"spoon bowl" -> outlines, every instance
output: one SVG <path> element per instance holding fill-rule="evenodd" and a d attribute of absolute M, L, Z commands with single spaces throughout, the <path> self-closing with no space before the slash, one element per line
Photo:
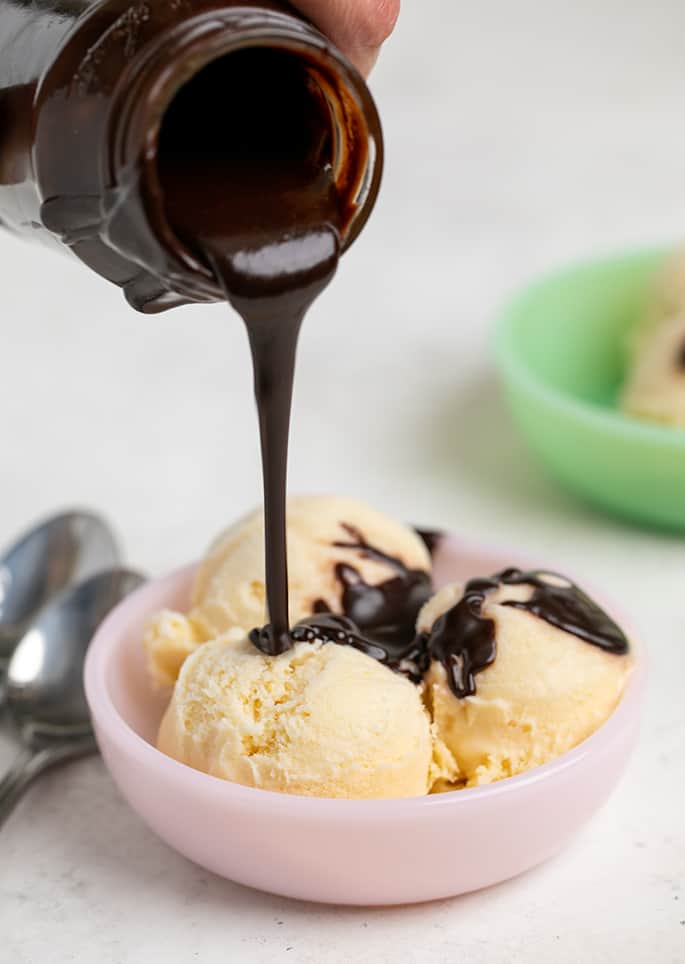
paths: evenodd
<path fill-rule="evenodd" d="M 64 590 L 44 607 L 35 621 L 16 646 L 7 667 L 6 682 L 6 711 L 18 733 L 24 749 L 0 784 L 0 823 L 7 816 L 23 791 L 38 774 L 48 767 L 96 749 L 83 683 L 83 670 L 87 649 L 99 625 L 108 613 L 127 595 L 142 584 L 143 578 L 134 572 L 122 568 L 99 572 L 75 586 Z"/>
<path fill-rule="evenodd" d="M 40 523 L 24 534 L 0 556 L 0 662 L 8 659 L 19 639 L 23 636 L 34 617 L 53 596 L 68 586 L 80 582 L 95 573 L 119 564 L 119 553 L 113 534 L 104 520 L 93 513 L 82 511 L 70 511 L 52 517 Z"/>

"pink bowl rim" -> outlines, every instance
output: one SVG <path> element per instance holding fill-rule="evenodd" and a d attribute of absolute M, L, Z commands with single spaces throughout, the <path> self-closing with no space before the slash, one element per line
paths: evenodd
<path fill-rule="evenodd" d="M 617 614 L 629 635 L 634 664 L 628 683 L 615 710 L 599 728 L 577 746 L 547 763 L 520 774 L 488 785 L 423 796 L 370 800 L 311 797 L 265 790 L 236 784 L 194 769 L 167 756 L 135 732 L 117 711 L 109 694 L 106 678 L 110 658 L 115 646 L 116 635 L 126 623 L 130 606 L 152 587 L 163 588 L 189 579 L 198 566 L 195 561 L 147 583 L 127 597 L 108 615 L 99 628 L 88 650 L 84 672 L 86 695 L 95 726 L 125 754 L 147 769 L 157 769 L 167 773 L 170 779 L 184 781 L 198 793 L 222 797 L 255 809 L 276 808 L 280 815 L 341 820 L 370 819 L 387 820 L 390 814 L 398 819 L 417 817 L 429 810 L 477 806 L 505 795 L 526 792 L 529 787 L 561 775 L 581 765 L 587 757 L 608 747 L 639 714 L 647 679 L 648 662 L 645 645 L 615 605 L 611 604 L 611 612 Z M 492 544 L 467 541 L 446 533 L 445 539 L 463 552 L 498 555 L 520 559 L 520 555 Z M 607 600 L 604 593 L 598 597 Z"/>

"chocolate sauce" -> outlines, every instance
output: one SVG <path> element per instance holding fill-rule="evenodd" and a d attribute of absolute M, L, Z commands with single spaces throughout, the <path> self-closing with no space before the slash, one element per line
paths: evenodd
<path fill-rule="evenodd" d="M 451 689 L 459 699 L 475 693 L 475 675 L 496 661 L 497 650 L 494 621 L 483 616 L 482 607 L 488 593 L 498 588 L 497 576 L 492 579 L 473 579 L 466 584 L 463 595 L 458 603 L 438 618 L 430 631 L 419 636 L 419 647 L 424 654 L 423 663 L 427 669 L 432 661 L 439 661 L 443 666 Z"/>
<path fill-rule="evenodd" d="M 328 110 L 303 61 L 287 52 L 270 49 L 249 49 L 212 64 L 179 94 L 167 115 L 160 138 L 159 175 L 167 200 L 167 217 L 182 239 L 210 265 L 231 303 L 246 324 L 252 354 L 261 443 L 265 510 L 265 548 L 267 601 L 270 624 L 258 633 L 259 648 L 272 656 L 290 648 L 285 513 L 288 439 L 296 347 L 301 324 L 307 309 L 333 277 L 339 260 L 341 231 L 349 219 L 332 177 L 333 134 Z M 225 118 L 217 121 L 216 100 L 221 91 L 244 93 L 227 101 Z M 197 107 L 202 104 L 212 105 L 205 113 Z"/>
<path fill-rule="evenodd" d="M 440 530 L 431 530 L 415 528 L 416 533 L 422 540 L 432 558 L 434 557 L 442 540 L 444 539 L 444 532 Z"/>
<path fill-rule="evenodd" d="M 600 606 L 589 597 L 576 585 L 556 574 L 539 571 L 524 572 L 511 568 L 498 575 L 499 583 L 506 585 L 527 585 L 535 588 L 531 597 L 526 603 L 513 600 L 505 601 L 503 605 L 527 611 L 556 627 L 610 653 L 621 655 L 628 653 L 629 645 L 626 635 Z M 545 577 L 560 580 L 561 584 L 548 581 Z"/>
<path fill-rule="evenodd" d="M 418 612 L 433 592 L 430 574 L 423 570 L 411 569 L 400 559 L 370 544 L 356 527 L 343 522 L 340 527 L 349 535 L 349 540 L 338 540 L 332 544 L 337 548 L 352 550 L 362 557 L 386 564 L 397 574 L 376 585 L 367 583 L 357 568 L 350 563 L 338 563 L 335 567 L 335 574 L 342 587 L 341 599 L 343 615 L 332 614 L 324 600 L 314 602 L 314 614 L 298 623 L 290 633 L 292 643 L 309 642 L 319 639 L 324 642 L 351 646 L 419 684 L 427 667 L 424 650 L 414 634 Z M 260 631 L 255 631 L 249 636 L 255 646 L 267 653 Z"/>
<path fill-rule="evenodd" d="M 629 646 L 626 636 L 607 614 L 577 586 L 560 576 L 540 571 L 524 572 L 512 567 L 490 578 L 474 579 L 467 583 L 461 600 L 437 620 L 431 630 L 420 637 L 418 645 L 427 655 L 426 663 L 436 660 L 442 663 L 451 689 L 459 699 L 476 693 L 475 675 L 493 663 L 498 652 L 494 621 L 483 615 L 482 608 L 487 596 L 503 585 L 514 586 L 525 585 L 534 589 L 530 599 L 525 601 L 507 600 L 499 605 L 524 610 L 556 627 L 612 654 L 622 655 L 628 652 Z"/>
<path fill-rule="evenodd" d="M 476 675 L 494 662 L 497 656 L 496 622 L 482 613 L 487 596 L 502 586 L 528 585 L 534 590 L 527 601 L 506 600 L 499 605 L 522 609 L 558 628 L 615 655 L 625 655 L 630 648 L 626 636 L 607 614 L 577 586 L 560 576 L 542 571 L 525 572 L 512 568 L 488 578 L 476 578 L 469 581 L 460 600 L 437 619 L 431 630 L 417 635 L 410 640 L 401 635 L 385 637 L 373 627 L 364 631 L 352 618 L 325 613 L 316 614 L 300 622 L 291 632 L 293 642 L 313 642 L 316 638 L 328 643 L 351 646 L 419 684 L 433 661 L 443 664 L 451 691 L 459 699 L 476 694 Z M 389 559 L 381 553 L 380 558 Z"/>
<path fill-rule="evenodd" d="M 342 587 L 341 600 L 343 615 L 332 614 L 324 599 L 316 600 L 313 605 L 314 615 L 301 622 L 291 631 L 289 644 L 319 638 L 327 642 L 344 643 L 360 650 L 398 671 L 403 671 L 402 666 L 415 661 L 415 628 L 418 612 L 433 592 L 430 574 L 423 570 L 409 569 L 402 560 L 371 545 L 355 527 L 343 522 L 340 527 L 350 536 L 349 541 L 340 540 L 333 543 L 333 547 L 352 550 L 363 557 L 386 564 L 396 571 L 396 575 L 378 584 L 368 584 L 354 564 L 341 562 L 335 565 L 335 574 Z M 265 630 L 255 630 L 249 635 L 253 644 L 263 652 L 269 653 L 270 640 Z M 420 673 L 412 667 L 409 671 L 420 679 Z"/>
<path fill-rule="evenodd" d="M 419 684 L 428 668 L 425 649 L 420 638 L 413 637 L 408 641 L 403 641 L 398 638 L 378 640 L 370 638 L 368 634 L 362 633 L 357 625 L 349 617 L 328 613 L 320 613 L 306 618 L 298 623 L 291 631 L 292 643 L 321 641 L 327 643 L 350 646 L 381 663 L 396 672 L 406 676 L 414 683 Z"/>
<path fill-rule="evenodd" d="M 266 526 L 267 601 L 271 623 L 263 635 L 269 653 L 289 646 L 285 520 L 285 495 L 289 422 L 295 354 L 300 325 L 309 306 L 334 275 L 340 254 L 358 237 L 376 203 L 383 167 L 383 138 L 377 110 L 361 73 L 289 0 L 178 0 L 156 3 L 119 0 L 0 0 L 0 225 L 70 251 L 91 270 L 121 287 L 129 304 L 142 312 L 158 312 L 182 304 L 228 300 L 243 317 L 251 345 L 261 438 Z"/>
<path fill-rule="evenodd" d="M 312 617 L 289 629 L 286 545 L 286 479 L 289 423 L 297 339 L 305 313 L 336 272 L 342 237 L 352 218 L 349 183 L 340 191 L 334 176 L 336 139 L 330 107 L 313 62 L 274 47 L 262 47 L 237 51 L 205 67 L 179 92 L 163 119 L 157 153 L 158 176 L 168 223 L 193 254 L 205 263 L 246 325 L 253 361 L 263 464 L 267 601 L 270 624 L 249 634 L 254 645 L 271 656 L 287 651 L 295 642 L 317 639 L 352 646 L 418 683 L 433 659 L 443 662 L 454 694 L 460 697 L 475 693 L 475 675 L 496 659 L 495 623 L 481 613 L 485 597 L 501 585 L 531 585 L 533 592 L 529 601 L 503 603 L 523 610 L 612 653 L 627 652 L 627 638 L 600 608 L 573 584 L 553 585 L 543 579 L 544 573 L 507 570 L 490 579 L 471 580 L 460 602 L 437 620 L 430 633 L 413 635 L 417 613 L 432 591 L 429 573 L 409 569 L 402 561 L 369 544 L 357 529 L 343 525 L 349 539 L 334 544 L 390 566 L 395 575 L 379 585 L 369 585 L 352 564 L 339 562 L 335 571 L 342 588 L 343 616 L 333 615 L 320 600 Z M 425 533 L 424 541 L 433 552 L 439 533 Z"/>
<path fill-rule="evenodd" d="M 357 569 L 349 563 L 338 563 L 335 568 L 335 574 L 342 587 L 342 607 L 344 615 L 352 620 L 365 637 L 375 643 L 383 643 L 400 652 L 414 639 L 417 614 L 433 592 L 430 574 L 423 570 L 409 569 L 401 559 L 390 555 L 369 544 L 359 530 L 343 522 L 342 527 L 350 537 L 350 541 L 335 541 L 334 547 L 353 550 L 363 557 L 386 564 L 395 571 L 396 575 L 376 586 L 366 583 Z M 328 611 L 324 603 L 320 600 L 314 607 L 317 613 Z"/>
<path fill-rule="evenodd" d="M 388 663 L 388 655 L 386 649 L 379 645 L 375 645 L 368 639 L 360 633 L 359 629 L 352 620 L 344 616 L 324 612 L 314 616 L 308 617 L 297 624 L 291 631 L 291 638 L 293 643 L 321 641 L 325 643 L 334 643 L 340 645 L 346 645 L 359 650 L 377 661 L 384 663 Z"/>

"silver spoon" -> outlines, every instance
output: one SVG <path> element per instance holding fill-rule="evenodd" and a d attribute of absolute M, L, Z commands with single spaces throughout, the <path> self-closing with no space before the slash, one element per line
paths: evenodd
<path fill-rule="evenodd" d="M 119 565 L 120 558 L 116 543 L 108 525 L 99 516 L 83 511 L 70 511 L 55 516 L 40 523 L 24 534 L 0 555 L 0 664 L 9 658 L 15 646 L 43 605 L 59 591 L 89 577 L 93 573 Z"/>
<path fill-rule="evenodd" d="M 18 643 L 7 666 L 7 712 L 17 729 L 23 748 L 12 766 L 0 783 L 0 827 L 33 779 L 50 766 L 97 751 L 83 685 L 83 667 L 87 648 L 98 626 L 107 614 L 118 602 L 145 581 L 138 573 L 123 569 L 114 569 L 97 574 L 76 586 L 67 589 L 45 606 L 34 623 Z"/>

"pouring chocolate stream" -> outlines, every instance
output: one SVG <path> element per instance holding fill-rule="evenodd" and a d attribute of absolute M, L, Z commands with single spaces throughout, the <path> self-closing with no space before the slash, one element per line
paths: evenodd
<path fill-rule="evenodd" d="M 551 586 L 539 574 L 513 570 L 467 584 L 463 600 L 440 619 L 430 633 L 414 635 L 415 616 L 432 591 L 429 573 L 412 569 L 368 543 L 363 534 L 340 520 L 345 537 L 335 545 L 387 564 L 395 574 L 379 585 L 367 585 L 352 564 L 337 564 L 336 576 L 342 588 L 343 616 L 327 612 L 324 604 L 316 604 L 314 615 L 291 630 L 289 623 L 286 535 L 286 491 L 289 426 L 298 333 L 307 311 L 335 274 L 345 234 L 354 213 L 344 175 L 336 180 L 336 137 L 330 108 L 311 62 L 273 48 L 249 48 L 209 66 L 178 94 L 165 117 L 160 134 L 158 168 L 169 222 L 183 242 L 212 269 L 226 296 L 245 322 L 252 354 L 261 443 L 264 491 L 266 587 L 269 624 L 249 634 L 253 644 L 266 654 L 278 655 L 299 641 L 316 638 L 351 645 L 418 682 L 433 658 L 443 662 L 455 696 L 475 693 L 474 676 L 496 658 L 494 623 L 480 612 L 485 596 L 501 584 L 530 584 L 534 591 L 529 603 L 510 603 L 611 652 L 622 652 L 625 641 L 616 626 L 573 585 Z M 212 98 L 218 89 L 235 90 L 242 87 L 249 93 L 231 101 L 225 117 L 217 119 Z M 424 539 L 434 549 L 438 534 L 429 532 Z"/>
<path fill-rule="evenodd" d="M 334 178 L 336 144 L 330 110 L 320 90 L 313 82 L 306 62 L 286 52 L 269 49 L 251 49 L 233 54 L 180 93 L 167 116 L 160 140 L 160 178 L 167 200 L 167 216 L 180 237 L 211 266 L 227 297 L 246 325 L 252 355 L 261 442 L 265 512 L 266 585 L 269 625 L 260 632 L 260 647 L 273 656 L 292 645 L 289 633 L 285 503 L 290 412 L 298 335 L 307 309 L 335 275 L 344 234 L 354 212 Z M 218 83 L 230 91 L 247 81 L 250 96 L 233 104 L 224 125 L 196 115 L 199 83 L 206 83 L 215 93 Z M 200 137 L 205 149 L 197 150 Z"/>

